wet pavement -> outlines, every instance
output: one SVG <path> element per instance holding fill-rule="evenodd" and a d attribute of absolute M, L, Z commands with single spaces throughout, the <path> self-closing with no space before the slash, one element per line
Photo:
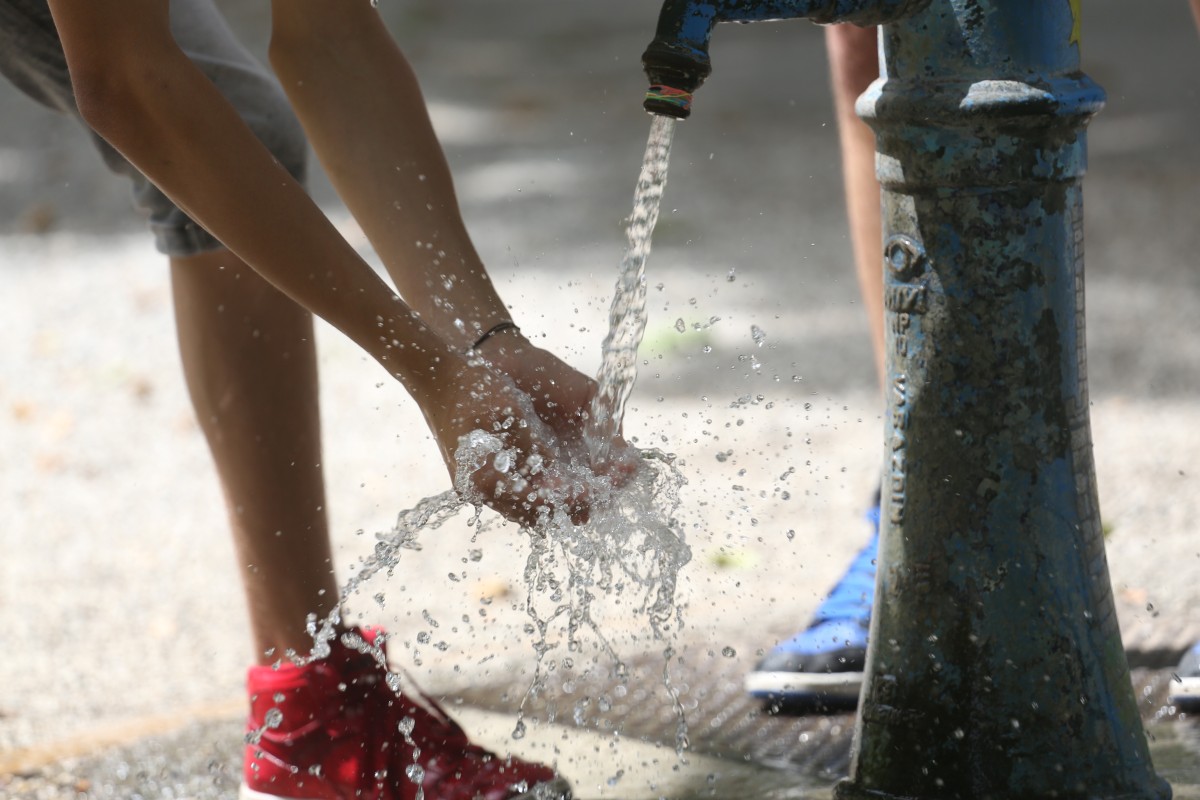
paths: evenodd
<path fill-rule="evenodd" d="M 604 620 L 633 675 L 622 703 L 604 677 L 554 675 L 548 690 L 525 706 L 534 734 L 586 797 L 752 797 L 824 796 L 849 764 L 850 716 L 779 717 L 742 696 L 740 678 L 773 642 L 794 632 L 866 537 L 861 515 L 877 470 L 883 418 L 849 263 L 821 32 L 806 23 L 722 29 L 714 47 L 715 73 L 677 137 L 663 217 L 649 264 L 652 287 L 646 361 L 627 421 L 628 434 L 678 453 L 689 480 L 682 503 L 694 555 L 679 589 L 686 607 L 671 673 L 687 708 L 693 763 L 680 766 L 671 747 L 677 722 L 660 684 L 662 642 L 647 642 L 644 625 L 611 608 Z M 0 796 L 23 798 L 229 798 L 239 775 L 241 682 L 250 647 L 219 495 L 178 375 L 164 267 L 128 210 L 124 187 L 96 165 L 83 135 L 0 86 L 0 313 L 9 335 L 0 352 L 0 440 L 11 455 L 0 463 L 0 642 Z M 1200 547 L 1194 521 L 1200 517 L 1200 338 L 1188 335 L 1200 315 L 1200 228 L 1194 221 L 1200 174 L 1200 93 L 1179 75 L 1200 75 L 1200 51 L 1183 2 L 1133 17 L 1117 0 L 1092 0 L 1085 9 L 1085 68 L 1111 95 L 1091 134 L 1087 199 L 1089 377 L 1100 496 L 1121 623 L 1162 773 L 1192 787 L 1200 760 L 1196 723 L 1162 711 L 1170 667 L 1200 633 Z M 631 0 L 554 4 L 380 0 L 423 80 L 476 242 L 524 328 L 586 371 L 593 372 L 647 123 L 638 106 L 644 87 L 637 59 L 652 31 L 657 4 Z M 510 527 L 492 528 L 475 541 L 464 523 L 438 531 L 396 576 L 351 599 L 351 611 L 401 634 L 392 657 L 504 748 L 533 667 L 520 582 L 526 545 Z M 350 569 L 400 509 L 445 488 L 440 465 L 413 405 L 350 345 L 322 327 L 320 345 L 332 521 L 339 567 Z M 233 21 L 261 49 L 265 4 L 227 3 Z M 366 245 L 320 179 L 314 191 L 357 247 Z M 763 329 L 767 346 L 756 348 L 750 325 Z M 440 620 L 434 647 L 419 641 Z"/>

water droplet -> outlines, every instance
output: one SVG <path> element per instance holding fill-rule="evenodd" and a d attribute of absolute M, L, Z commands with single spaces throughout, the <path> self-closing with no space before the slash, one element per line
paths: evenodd
<path fill-rule="evenodd" d="M 751 325 L 751 332 L 752 338 L 757 347 L 761 347 L 764 345 L 766 338 L 764 331 L 757 325 Z"/>
<path fill-rule="evenodd" d="M 686 324 L 683 318 L 678 318 L 675 323 L 674 328 L 680 333 L 686 332 Z"/>
<path fill-rule="evenodd" d="M 726 646 L 722 648 L 721 652 L 724 657 L 729 658 L 736 656 L 736 650 L 730 646 Z"/>
<path fill-rule="evenodd" d="M 400 734 L 405 737 L 409 737 L 415 728 L 415 719 L 407 716 L 400 720 L 397 727 Z"/>
<path fill-rule="evenodd" d="M 527 732 L 525 723 L 521 720 L 518 720 L 511 735 L 513 739 L 519 740 L 524 738 Z"/>

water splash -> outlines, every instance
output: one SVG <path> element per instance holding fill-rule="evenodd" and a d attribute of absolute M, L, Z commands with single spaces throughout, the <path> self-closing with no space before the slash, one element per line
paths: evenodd
<path fill-rule="evenodd" d="M 526 703 L 545 689 L 549 671 L 545 667 L 547 654 L 560 650 L 580 659 L 594 641 L 594 660 L 602 657 L 612 663 L 614 676 L 624 683 L 625 667 L 597 611 L 607 599 L 619 601 L 624 617 L 643 620 L 656 641 L 668 642 L 683 626 L 682 612 L 674 599 L 679 573 L 692 557 L 675 516 L 679 503 L 679 488 L 687 482 L 670 456 L 655 450 L 642 450 L 639 468 L 627 483 L 617 488 L 606 478 L 587 473 L 587 485 L 592 501 L 590 521 L 581 527 L 572 523 L 560 498 L 549 497 L 551 512 L 542 517 L 535 529 L 525 528 L 531 546 L 522 576 L 527 589 L 525 607 L 535 660 L 535 672 L 524 694 L 513 735 L 519 739 L 525 728 L 523 716 Z M 471 504 L 470 476 L 489 456 L 505 454 L 500 438 L 477 430 L 461 440 L 456 456 L 458 464 L 458 490 L 438 494 L 399 514 L 393 530 L 377 534 L 374 552 L 360 560 L 358 571 L 340 589 L 343 600 L 357 593 L 365 583 L 379 574 L 390 578 L 405 551 L 420 551 L 419 535 L 438 528 L 468 509 L 474 513 L 467 523 L 476 529 L 475 540 L 499 521 L 483 515 L 482 505 Z M 309 633 L 315 643 L 310 655 L 286 654 L 297 664 L 328 656 L 330 643 L 340 630 L 340 609 L 323 620 L 309 619 Z M 677 746 L 681 753 L 687 744 L 686 723 L 677 689 L 670 681 L 669 664 L 664 662 L 662 678 L 678 718 Z M 385 667 L 383 649 L 364 644 Z M 664 654 L 667 663 L 675 650 L 666 644 Z M 577 467 L 574 480 L 582 477 Z"/>
<path fill-rule="evenodd" d="M 520 706 L 543 690 L 549 672 L 543 665 L 547 653 L 563 647 L 573 660 L 585 652 L 585 639 L 594 638 L 597 651 L 612 662 L 617 680 L 625 681 L 625 667 L 596 613 L 597 601 L 610 598 L 621 604 L 624 616 L 644 619 L 656 641 L 668 642 L 683 625 L 682 612 L 674 599 L 679 572 L 692 557 L 675 514 L 679 505 L 679 489 L 687 482 L 670 455 L 654 450 L 641 450 L 639 468 L 625 484 L 616 488 L 608 477 L 595 475 L 590 466 L 607 461 L 611 441 L 621 429 L 625 405 L 637 376 L 636 355 L 647 323 L 645 266 L 665 184 L 674 119 L 654 117 L 627 229 L 628 242 L 609 315 L 610 328 L 603 343 L 597 394 L 590 407 L 585 435 L 590 463 L 554 463 L 547 465 L 564 495 L 544 497 L 547 509 L 533 528 L 525 528 L 531 545 L 523 575 L 527 589 L 526 608 L 536 657 L 535 674 Z M 461 438 L 456 456 L 455 490 L 429 497 L 399 515 L 393 530 L 378 534 L 375 548 L 340 592 L 344 601 L 375 575 L 391 576 L 405 550 L 421 550 L 418 538 L 423 532 L 438 528 L 470 507 L 474 513 L 468 524 L 477 530 L 473 541 L 495 521 L 482 515 L 483 500 L 472 487 L 471 476 L 489 460 L 501 473 L 518 466 L 519 455 L 493 433 L 477 430 Z M 340 625 L 340 611 L 335 610 L 326 620 L 308 620 L 314 648 L 307 657 L 289 654 L 298 664 L 327 656 Z M 670 680 L 670 662 L 676 650 L 665 643 L 662 678 L 678 718 L 676 744 L 680 755 L 687 747 L 687 726 L 678 690 Z M 569 487 L 585 486 L 590 500 L 590 521 L 581 527 L 572 523 L 566 511 Z M 521 737 L 526 727 L 520 713 L 512 736 Z M 381 648 L 374 647 L 375 658 L 386 666 Z"/>

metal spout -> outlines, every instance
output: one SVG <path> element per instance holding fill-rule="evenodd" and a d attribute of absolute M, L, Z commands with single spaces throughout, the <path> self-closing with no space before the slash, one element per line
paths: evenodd
<path fill-rule="evenodd" d="M 708 51 L 713 27 L 720 22 L 746 23 L 806 18 L 819 23 L 849 22 L 862 25 L 874 25 L 895 20 L 924 6 L 929 0 L 666 0 L 661 10 L 655 38 L 643 54 L 643 65 L 651 84 L 643 105 L 648 112 L 684 119 L 690 115 L 692 94 L 711 73 L 711 63 Z"/>

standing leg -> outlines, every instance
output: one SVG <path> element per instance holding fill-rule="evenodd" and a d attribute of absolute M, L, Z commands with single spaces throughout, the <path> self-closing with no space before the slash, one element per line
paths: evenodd
<path fill-rule="evenodd" d="M 159 250 L 171 257 L 180 339 L 188 383 L 225 488 L 247 591 L 258 658 L 269 648 L 311 649 L 311 640 L 302 639 L 306 612 L 328 612 L 334 597 L 324 515 L 316 400 L 316 375 L 310 318 L 243 266 L 98 136 L 94 139 L 100 154 L 113 171 L 130 178 L 135 205 L 147 216 Z M 245 114 L 246 120 L 291 174 L 303 180 L 306 164 L 306 141 L 277 83 L 237 42 L 210 0 L 171 0 L 172 30 L 183 49 Z M 6 0 L 0 4 L 0 72 L 33 99 L 56 110 L 78 116 L 67 65 L 46 0 Z"/>
<path fill-rule="evenodd" d="M 247 603 L 257 661 L 277 661 L 288 648 L 307 654 L 313 644 L 305 629 L 306 614 L 328 615 L 337 597 L 329 546 L 322 479 L 316 367 L 311 315 L 278 292 L 197 225 L 112 149 L 102 143 L 102 152 L 114 170 L 127 174 L 133 183 L 135 204 L 147 214 L 159 249 L 169 255 L 179 344 L 190 395 L 214 459 L 226 500 Z M 240 45 L 211 0 L 170 0 L 171 30 L 182 48 L 235 107 L 250 128 L 292 175 L 303 181 L 308 150 L 303 133 L 275 79 Z"/>
<path fill-rule="evenodd" d="M 774 647 L 745 679 L 748 693 L 796 712 L 854 708 L 861 687 L 869 623 L 873 603 L 880 503 L 877 495 L 866 515 L 871 532 L 868 542 L 819 606 L 809 624 L 799 633 Z M 874 169 L 875 135 L 855 113 L 855 101 L 879 74 L 875 29 L 836 24 L 825 29 L 831 69 L 833 95 L 841 147 L 844 186 L 852 251 L 863 306 L 867 314 L 876 372 L 881 388 L 884 384 L 884 325 L 880 191 Z"/>
<path fill-rule="evenodd" d="M 842 157 L 843 176 L 852 249 L 862 303 L 868 317 L 871 341 L 880 386 L 884 386 L 884 320 L 882 266 L 882 234 L 880 188 L 875 175 L 875 140 L 873 132 L 855 113 L 855 101 L 879 75 L 876 29 L 836 24 L 825 29 L 831 71 L 833 92 Z"/>
<path fill-rule="evenodd" d="M 1200 642 L 1196 642 L 1186 653 L 1174 673 L 1175 677 L 1170 684 L 1169 698 L 1171 702 L 1181 710 L 1191 713 L 1200 712 Z M 1200 0 L 1191 0 L 1191 6 L 1197 27 L 1200 32 Z"/>
<path fill-rule="evenodd" d="M 313 644 L 304 627 L 308 612 L 325 617 L 338 601 L 328 534 L 322 473 L 317 374 L 312 317 L 223 248 L 201 254 L 171 259 L 171 274 L 178 336 L 186 382 L 198 419 L 214 459 L 225 497 L 249 611 L 256 656 L 261 664 L 279 660 L 288 648 L 306 654 Z"/>

